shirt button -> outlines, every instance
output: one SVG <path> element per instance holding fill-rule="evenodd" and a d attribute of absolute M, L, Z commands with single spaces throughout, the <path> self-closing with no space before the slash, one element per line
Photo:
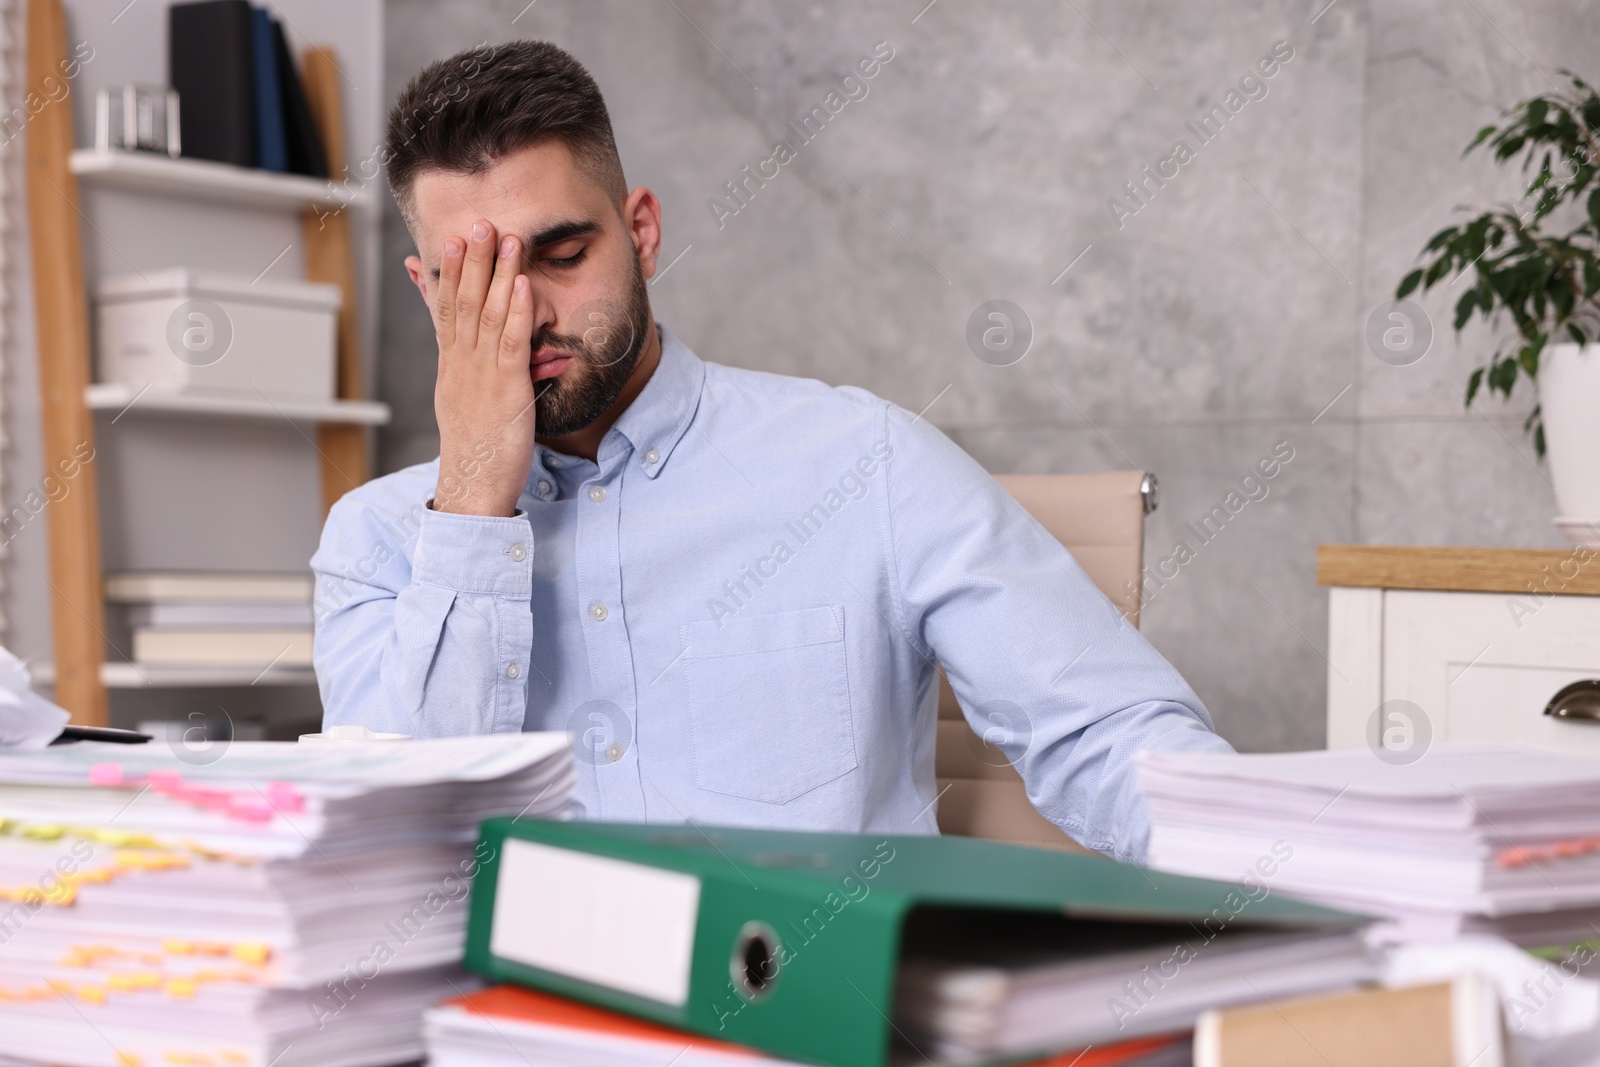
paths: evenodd
<path fill-rule="evenodd" d="M 518 678 L 520 675 L 520 668 L 518 664 L 512 663 L 507 668 L 506 673 L 509 678 L 514 679 Z"/>
<path fill-rule="evenodd" d="M 660 458 L 658 451 L 654 449 L 650 449 L 644 454 L 644 459 L 647 464 L 654 464 L 658 462 Z"/>
<path fill-rule="evenodd" d="M 540 480 L 537 484 L 538 489 L 541 494 L 549 494 L 552 489 L 552 484 L 547 480 Z"/>
<path fill-rule="evenodd" d="M 521 562 L 526 556 L 526 548 L 520 543 L 511 545 L 508 553 L 511 559 L 515 562 Z"/>
<path fill-rule="evenodd" d="M 552 469 L 562 469 L 563 463 L 560 457 L 553 454 L 547 454 L 545 460 L 547 466 Z"/>
<path fill-rule="evenodd" d="M 589 493 L 590 499 L 598 503 L 605 500 L 606 496 L 606 491 L 602 486 L 596 485 L 590 488 Z"/>
<path fill-rule="evenodd" d="M 620 760 L 623 754 L 623 750 L 620 745 L 613 743 L 606 748 L 606 754 L 612 762 L 616 762 Z"/>
<path fill-rule="evenodd" d="M 600 602 L 596 602 L 591 605 L 589 610 L 590 614 L 595 621 L 604 621 L 608 615 L 608 610 L 604 604 Z"/>

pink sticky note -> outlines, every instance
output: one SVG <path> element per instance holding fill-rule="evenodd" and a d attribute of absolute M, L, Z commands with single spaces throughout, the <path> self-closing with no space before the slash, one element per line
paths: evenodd
<path fill-rule="evenodd" d="M 269 801 L 273 806 L 287 814 L 298 814 L 304 810 L 304 799 L 297 787 L 291 783 L 275 781 L 267 783 L 265 792 Z"/>
<path fill-rule="evenodd" d="M 122 784 L 124 779 L 123 770 L 120 764 L 112 762 L 93 764 L 89 769 L 88 775 L 90 783 L 97 786 L 114 786 Z"/>
<path fill-rule="evenodd" d="M 250 822 L 269 822 L 274 818 L 274 813 L 270 806 L 261 797 L 234 797 L 226 813 L 231 817 Z"/>

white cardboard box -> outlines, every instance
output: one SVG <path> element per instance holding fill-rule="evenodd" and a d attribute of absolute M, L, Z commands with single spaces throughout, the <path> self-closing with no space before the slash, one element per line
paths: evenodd
<path fill-rule="evenodd" d="M 337 285 L 301 282 L 255 282 L 239 277 L 177 269 L 104 279 L 97 289 L 99 381 L 173 393 L 330 400 L 335 397 L 337 314 L 342 300 Z"/>

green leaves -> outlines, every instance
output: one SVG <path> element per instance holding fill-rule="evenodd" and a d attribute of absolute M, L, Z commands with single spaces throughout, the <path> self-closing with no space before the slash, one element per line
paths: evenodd
<path fill-rule="evenodd" d="M 1500 163 L 1522 153 L 1523 172 L 1534 170 L 1521 201 L 1440 230 L 1427 242 L 1420 256 L 1423 264 L 1405 275 L 1395 291 L 1396 301 L 1473 271 L 1473 282 L 1454 304 L 1453 327 L 1459 335 L 1477 312 L 1489 327 L 1509 320 L 1511 331 L 1483 365 L 1471 371 L 1465 396 L 1469 408 L 1483 387 L 1509 398 L 1520 375 L 1535 381 L 1546 343 L 1555 336 L 1581 345 L 1600 340 L 1600 95 L 1582 78 L 1563 70 L 1570 83 L 1565 90 L 1543 94 L 1505 111 L 1500 122 L 1479 129 L 1462 155 L 1484 145 Z M 1580 222 L 1566 233 L 1546 233 L 1542 225 L 1564 204 L 1581 205 Z M 1544 434 L 1538 406 L 1524 427 L 1532 432 L 1537 452 L 1544 455 Z"/>
<path fill-rule="evenodd" d="M 1508 397 L 1515 383 L 1517 372 L 1517 362 L 1508 358 L 1490 366 L 1487 378 L 1491 391 L 1498 391 Z"/>
<path fill-rule="evenodd" d="M 1541 417 L 1542 405 L 1537 403 L 1525 420 L 1523 428 L 1525 433 L 1532 427 L 1534 435 L 1534 441 L 1537 455 L 1542 458 L 1546 451 L 1544 430 Z"/>

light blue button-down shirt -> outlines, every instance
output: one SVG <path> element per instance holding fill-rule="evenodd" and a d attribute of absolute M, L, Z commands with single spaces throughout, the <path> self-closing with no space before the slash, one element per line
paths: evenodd
<path fill-rule="evenodd" d="M 936 665 L 943 665 L 970 721 L 997 743 L 1022 774 L 1035 807 L 1083 844 L 1128 860 L 1143 858 L 1149 820 L 1131 762 L 1137 749 L 1228 750 L 1192 689 L 1093 585 L 1068 552 L 971 458 L 927 422 L 860 389 L 707 364 L 663 327 L 661 362 L 642 392 L 601 441 L 597 463 L 540 447 L 514 517 L 474 517 L 430 511 L 438 461 L 377 478 L 335 505 L 312 563 L 318 579 L 315 660 L 327 724 L 359 724 L 418 737 L 569 728 L 578 756 L 577 817 L 872 832 L 935 832 Z"/>

